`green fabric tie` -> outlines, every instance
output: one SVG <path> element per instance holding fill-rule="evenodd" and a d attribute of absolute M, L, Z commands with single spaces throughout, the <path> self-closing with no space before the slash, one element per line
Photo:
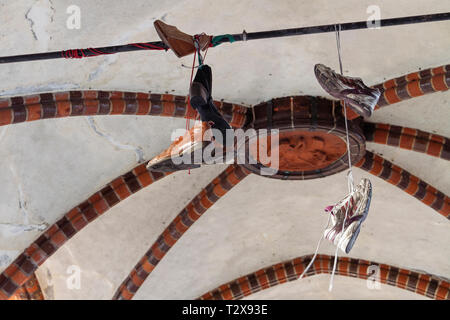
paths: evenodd
<path fill-rule="evenodd" d="M 221 35 L 213 37 L 212 41 L 211 42 L 213 47 L 217 46 L 218 45 L 222 43 L 220 41 L 225 38 L 228 38 L 229 42 L 232 43 L 236 41 L 232 35 L 230 34 L 223 34 L 225 35 Z"/>

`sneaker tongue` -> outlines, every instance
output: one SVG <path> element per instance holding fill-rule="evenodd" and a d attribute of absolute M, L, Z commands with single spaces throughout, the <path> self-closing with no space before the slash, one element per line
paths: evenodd
<path fill-rule="evenodd" d="M 330 205 L 331 206 L 328 206 L 323 210 L 328 213 L 331 212 L 334 206 Z"/>

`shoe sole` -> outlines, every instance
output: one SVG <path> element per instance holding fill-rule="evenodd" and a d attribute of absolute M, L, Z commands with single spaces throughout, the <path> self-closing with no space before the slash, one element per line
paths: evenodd
<path fill-rule="evenodd" d="M 172 172 L 176 171 L 193 169 L 201 167 L 201 164 L 196 163 L 188 164 L 184 163 L 178 164 L 173 163 L 172 157 L 166 157 L 166 158 L 150 166 L 147 166 L 147 170 L 159 172 Z M 199 146 L 195 147 L 196 146 L 192 146 L 179 155 L 180 159 L 184 154 L 189 153 L 191 154 L 195 152 Z M 209 143 L 203 141 L 201 148 L 204 149 Z"/>
<path fill-rule="evenodd" d="M 362 218 L 359 221 L 357 228 L 355 232 L 347 245 L 345 252 L 348 254 L 352 248 L 360 232 L 361 227 L 362 223 L 367 217 L 368 214 L 371 201 L 372 193 L 372 187 L 370 181 L 369 190 L 368 198 L 364 211 Z"/>

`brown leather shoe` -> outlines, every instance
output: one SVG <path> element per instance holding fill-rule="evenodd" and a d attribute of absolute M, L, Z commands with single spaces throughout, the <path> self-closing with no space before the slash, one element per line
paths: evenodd
<path fill-rule="evenodd" d="M 177 27 L 166 24 L 159 20 L 154 21 L 154 26 L 159 36 L 164 43 L 175 53 L 177 57 L 181 57 L 186 56 L 195 52 L 194 37 L 179 30 Z M 202 33 L 199 37 L 199 45 L 200 49 L 205 50 L 208 48 L 212 37 Z"/>
<path fill-rule="evenodd" d="M 196 122 L 196 124 L 183 136 L 178 137 L 166 150 L 148 162 L 147 166 L 147 170 L 166 172 L 191 169 L 200 167 L 201 163 L 202 163 L 203 151 L 208 145 L 212 143 L 212 136 L 204 133 L 210 128 L 207 122 Z M 201 158 L 199 159 L 194 158 L 197 154 Z"/>

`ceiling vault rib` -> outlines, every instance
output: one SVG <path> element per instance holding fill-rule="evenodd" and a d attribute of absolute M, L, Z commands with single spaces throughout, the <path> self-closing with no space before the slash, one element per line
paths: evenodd
<path fill-rule="evenodd" d="M 33 276 L 37 268 L 41 265 L 70 239 L 78 232 L 101 215 L 121 201 L 127 198 L 131 195 L 170 174 L 157 172 L 147 171 L 145 162 L 136 167 L 132 170 L 120 176 L 109 183 L 103 188 L 65 214 L 64 216 L 51 226 L 36 240 L 17 257 L 0 275 L 0 300 L 8 299 L 29 279 Z"/>
<path fill-rule="evenodd" d="M 33 273 L 32 277 L 29 278 L 15 293 L 15 294 L 10 297 L 9 300 L 45 300 L 41 287 L 35 274 Z"/>
<path fill-rule="evenodd" d="M 363 131 L 367 142 L 372 142 L 391 146 L 423 153 L 446 160 L 450 160 L 450 139 L 440 135 L 434 134 L 416 129 L 380 123 L 369 123 L 367 122 L 363 124 Z"/>
<path fill-rule="evenodd" d="M 380 84 L 375 85 L 371 87 L 380 89 L 382 94 L 374 110 L 416 97 L 441 91 L 447 91 L 450 87 L 450 64 L 414 72 L 409 74 L 388 80 Z M 351 120 L 360 116 L 348 108 L 347 113 L 349 120 Z"/>
<path fill-rule="evenodd" d="M 393 286 L 432 298 L 441 300 L 450 299 L 450 283 L 445 279 L 425 273 L 417 272 L 406 269 L 355 258 L 343 257 L 338 257 L 336 269 L 337 275 L 363 279 L 378 279 L 381 283 Z M 286 282 L 297 280 L 311 260 L 313 254 L 300 257 L 287 261 L 275 264 L 244 276 L 222 285 L 215 289 L 202 295 L 197 299 L 204 300 L 235 300 L 244 298 L 262 290 L 267 289 Z M 311 267 L 305 275 L 305 277 L 323 274 L 331 274 L 333 268 L 334 256 L 324 255 L 317 255 L 316 259 Z M 373 270 L 370 266 L 378 266 L 379 270 L 378 274 L 374 275 Z"/>
<path fill-rule="evenodd" d="M 446 195 L 421 179 L 413 175 L 400 167 L 395 165 L 382 157 L 367 150 L 365 155 L 355 166 L 360 168 L 396 186 L 422 202 L 436 211 L 448 219 L 450 219 L 450 198 Z"/>
<path fill-rule="evenodd" d="M 0 126 L 44 119 L 77 116 L 116 115 L 144 115 L 196 119 L 197 111 L 188 107 L 188 97 L 168 94 L 161 94 L 134 92 L 87 90 L 89 91 L 73 91 L 37 94 L 0 99 Z M 248 108 L 240 105 L 219 101 L 214 101 L 215 105 L 223 114 L 226 120 L 234 127 L 241 127 L 246 121 L 246 115 Z"/>
<path fill-rule="evenodd" d="M 185 207 L 174 219 L 162 233 L 133 269 L 117 290 L 113 297 L 114 300 L 131 300 L 146 279 L 166 254 L 192 225 L 213 205 L 230 190 L 251 173 L 239 165 L 232 164 L 210 183 L 192 200 Z"/>

